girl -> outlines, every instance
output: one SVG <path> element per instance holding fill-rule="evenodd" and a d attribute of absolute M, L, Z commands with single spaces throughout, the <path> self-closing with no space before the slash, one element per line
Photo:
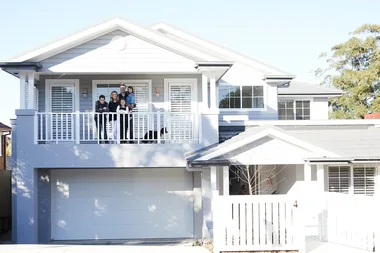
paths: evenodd
<path fill-rule="evenodd" d="M 128 106 L 127 106 L 125 98 L 122 98 L 121 97 L 119 106 L 117 108 L 117 113 L 121 114 L 120 115 L 119 117 L 120 121 L 119 123 L 120 127 L 120 137 L 121 143 L 126 143 L 128 127 Z"/>
<path fill-rule="evenodd" d="M 135 97 L 134 90 L 132 86 L 129 86 L 128 89 L 128 95 L 126 99 L 127 105 L 129 109 L 129 112 L 132 112 L 134 107 L 136 107 L 135 101 Z M 133 139 L 133 115 L 131 114 L 129 116 L 129 127 L 130 139 Z M 130 141 L 130 143 L 133 143 L 133 141 Z"/>
<path fill-rule="evenodd" d="M 110 112 L 115 114 L 111 115 L 113 114 L 110 115 L 109 119 L 111 123 L 112 128 L 113 138 L 115 144 L 117 143 L 118 133 L 117 115 L 116 115 L 118 104 L 119 106 L 119 99 L 118 94 L 116 91 L 112 91 L 110 96 L 109 109 Z"/>

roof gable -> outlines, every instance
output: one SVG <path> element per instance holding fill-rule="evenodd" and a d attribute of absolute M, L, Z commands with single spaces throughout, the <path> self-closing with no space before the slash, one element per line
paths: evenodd
<path fill-rule="evenodd" d="M 170 39 L 158 32 L 132 23 L 120 18 L 114 18 L 110 20 L 81 31 L 77 33 L 43 46 L 10 60 L 10 62 L 40 61 L 84 43 L 118 29 L 128 33 L 136 37 L 155 44 L 161 47 L 186 57 L 195 61 L 224 61 L 226 59 L 210 52 L 205 52 L 182 44 Z"/>
<path fill-rule="evenodd" d="M 142 71 L 151 73 L 171 71 L 172 72 L 197 72 L 194 61 L 151 43 L 120 30 L 116 30 L 50 57 L 40 62 L 42 66 L 41 72 L 103 72 L 126 73 L 138 73 Z"/>
<path fill-rule="evenodd" d="M 249 129 L 242 133 L 216 146 L 201 150 L 197 152 L 188 155 L 186 160 L 197 161 L 207 161 L 216 158 L 221 157 L 227 154 L 236 150 L 241 150 L 245 146 L 250 145 L 254 142 L 259 140 L 265 137 L 269 137 L 283 141 L 292 145 L 311 152 L 320 157 L 339 157 L 339 155 L 294 137 L 285 133 L 280 129 L 276 127 L 270 126 L 262 126 L 260 127 L 256 127 Z"/>
<path fill-rule="evenodd" d="M 158 23 L 160 24 L 153 25 L 152 29 L 159 31 L 169 37 L 177 40 L 187 44 L 195 48 L 200 48 L 229 59 L 233 61 L 239 62 L 248 66 L 262 73 L 262 75 L 272 75 L 280 77 L 286 76 L 290 76 L 295 77 L 290 73 L 289 73 L 267 64 L 251 58 L 247 56 L 229 49 L 227 49 L 213 42 L 203 39 L 180 30 L 169 25 L 162 23 Z"/>

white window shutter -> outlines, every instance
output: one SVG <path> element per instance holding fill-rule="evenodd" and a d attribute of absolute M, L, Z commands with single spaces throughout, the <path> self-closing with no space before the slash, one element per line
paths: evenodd
<path fill-rule="evenodd" d="M 51 112 L 57 113 L 52 116 L 53 118 L 52 131 L 53 129 L 53 138 L 63 141 L 72 139 L 72 123 L 73 119 L 71 114 L 74 110 L 74 86 L 70 85 L 55 85 L 51 87 Z"/>
<path fill-rule="evenodd" d="M 376 171 L 374 167 L 354 167 L 353 170 L 353 182 L 354 194 L 356 194 L 373 195 L 375 190 L 375 171 Z"/>
<path fill-rule="evenodd" d="M 328 172 L 329 180 L 329 192 L 349 193 L 351 179 L 350 181 L 350 167 L 348 166 L 332 166 L 330 167 L 329 168 L 329 174 Z"/>
<path fill-rule="evenodd" d="M 189 140 L 193 139 L 193 120 L 190 113 L 192 112 L 192 84 L 180 83 L 169 83 L 169 95 L 170 103 L 171 121 L 170 128 L 171 138 L 174 142 L 177 140 Z"/>

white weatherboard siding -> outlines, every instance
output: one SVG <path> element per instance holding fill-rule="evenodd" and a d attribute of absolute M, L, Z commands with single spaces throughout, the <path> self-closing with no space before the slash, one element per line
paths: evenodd
<path fill-rule="evenodd" d="M 324 97 L 320 98 L 312 98 L 311 100 L 310 107 L 310 114 L 311 120 L 327 120 L 328 118 L 328 114 L 329 110 L 328 105 L 328 99 Z"/>
<path fill-rule="evenodd" d="M 127 239 L 150 238 L 188 238 L 193 237 L 193 174 L 181 168 L 169 169 L 164 169 L 86 169 L 52 170 L 52 183 L 51 236 L 53 240 L 96 239 Z"/>
<path fill-rule="evenodd" d="M 42 66 L 41 72 L 72 72 L 76 73 L 81 72 L 108 72 L 115 73 L 119 72 L 130 73 L 182 72 L 196 72 L 193 61 L 189 59 L 130 35 L 120 30 L 114 31 L 78 46 L 46 59 L 41 62 Z"/>

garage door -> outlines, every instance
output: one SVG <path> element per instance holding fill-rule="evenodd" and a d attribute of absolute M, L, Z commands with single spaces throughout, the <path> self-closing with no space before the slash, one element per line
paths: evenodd
<path fill-rule="evenodd" d="M 127 239 L 150 238 L 193 238 L 193 183 L 192 174 L 184 169 L 92 169 L 82 170 L 72 169 L 70 170 L 52 170 L 52 202 L 51 215 L 52 227 L 51 232 L 52 240 L 99 239 Z"/>

